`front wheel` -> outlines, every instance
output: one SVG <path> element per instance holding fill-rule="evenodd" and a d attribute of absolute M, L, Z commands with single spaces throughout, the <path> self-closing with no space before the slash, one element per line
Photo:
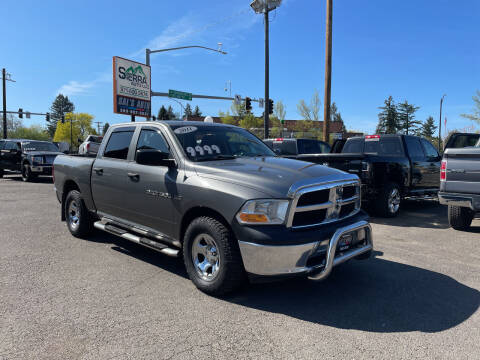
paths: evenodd
<path fill-rule="evenodd" d="M 90 234 L 93 227 L 93 223 L 90 214 L 83 201 L 80 194 L 77 190 L 71 190 L 67 195 L 65 201 L 65 216 L 68 228 L 70 232 L 73 236 L 81 238 L 85 237 Z"/>
<path fill-rule="evenodd" d="M 473 220 L 474 216 L 474 212 L 470 209 L 463 207 L 448 205 L 448 218 L 449 224 L 453 229 L 458 230 L 467 230 L 470 226 Z"/>
<path fill-rule="evenodd" d="M 24 182 L 28 182 L 32 181 L 35 177 L 32 173 L 30 166 L 28 163 L 23 163 L 21 171 L 22 179 Z"/>
<path fill-rule="evenodd" d="M 376 211 L 380 216 L 387 217 L 394 217 L 398 215 L 400 208 L 401 200 L 401 193 L 400 189 L 398 185 L 394 183 L 388 183 L 384 187 L 379 196 L 375 201 L 375 205 Z"/>
<path fill-rule="evenodd" d="M 238 244 L 232 233 L 225 225 L 213 218 L 207 217 L 200 217 L 192 221 L 188 227 L 185 234 L 183 245 L 183 253 L 184 261 L 188 275 L 194 284 L 202 291 L 208 294 L 218 296 L 238 289 L 243 283 L 246 278 Z"/>

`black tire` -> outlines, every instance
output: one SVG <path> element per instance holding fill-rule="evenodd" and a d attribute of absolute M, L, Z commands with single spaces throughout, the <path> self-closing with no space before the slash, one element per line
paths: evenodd
<path fill-rule="evenodd" d="M 25 182 L 29 182 L 33 181 L 35 177 L 32 173 L 30 167 L 31 166 L 27 163 L 24 163 L 22 166 L 21 170 L 22 180 Z"/>
<path fill-rule="evenodd" d="M 474 217 L 474 212 L 470 209 L 464 207 L 454 206 L 448 205 L 448 218 L 449 224 L 453 229 L 458 230 L 468 230 L 471 224 Z"/>
<path fill-rule="evenodd" d="M 3 178 L 4 172 L 4 170 L 2 169 L 0 169 L 0 178 Z"/>
<path fill-rule="evenodd" d="M 375 213 L 383 217 L 393 217 L 397 216 L 400 210 L 401 204 L 401 194 L 400 187 L 395 183 L 387 183 L 384 187 L 379 195 L 375 200 L 374 206 L 375 208 Z"/>
<path fill-rule="evenodd" d="M 183 244 L 183 256 L 186 269 L 190 278 L 197 288 L 206 293 L 211 295 L 218 296 L 237 290 L 246 281 L 246 275 L 240 253 L 238 243 L 229 229 L 220 222 L 213 218 L 209 217 L 200 217 L 193 220 L 188 227 L 185 233 Z M 208 264 L 203 266 L 204 269 L 210 267 L 210 275 L 207 269 L 202 277 L 194 262 L 194 258 L 202 262 L 200 264 Z M 207 254 L 201 259 L 202 254 L 197 251 L 202 246 L 202 240 Z M 214 252 L 208 251 L 215 248 Z"/>
<path fill-rule="evenodd" d="M 67 195 L 65 201 L 65 207 L 64 209 L 67 226 L 71 234 L 76 237 L 83 238 L 90 234 L 93 228 L 93 223 L 91 215 L 85 205 L 80 193 L 76 190 L 71 190 Z"/>

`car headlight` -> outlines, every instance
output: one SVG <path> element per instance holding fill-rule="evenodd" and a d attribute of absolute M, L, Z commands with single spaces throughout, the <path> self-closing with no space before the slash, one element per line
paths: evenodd
<path fill-rule="evenodd" d="M 239 211 L 236 216 L 237 221 L 241 224 L 283 224 L 285 220 L 289 204 L 289 200 L 263 199 L 258 200 L 251 200 L 246 202 Z"/>
<path fill-rule="evenodd" d="M 43 162 L 43 156 L 32 156 L 32 162 L 38 164 L 42 164 Z"/>

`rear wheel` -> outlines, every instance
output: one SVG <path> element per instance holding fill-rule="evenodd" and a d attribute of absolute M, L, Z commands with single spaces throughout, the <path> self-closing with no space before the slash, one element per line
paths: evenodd
<path fill-rule="evenodd" d="M 398 185 L 394 183 L 388 183 L 384 187 L 379 196 L 375 201 L 375 207 L 376 211 L 380 216 L 387 217 L 393 217 L 397 216 L 400 209 L 401 200 L 401 194 L 400 189 Z"/>
<path fill-rule="evenodd" d="M 4 170 L 2 169 L 0 169 L 0 178 L 2 178 L 4 174 Z"/>
<path fill-rule="evenodd" d="M 202 291 L 209 294 L 218 296 L 238 289 L 243 283 L 246 278 L 238 244 L 232 233 L 220 222 L 213 218 L 207 217 L 200 217 L 192 221 L 188 227 L 185 234 L 183 245 L 183 253 L 184 261 L 188 275 L 194 284 Z"/>
<path fill-rule="evenodd" d="M 72 190 L 67 194 L 65 202 L 65 216 L 68 228 L 72 235 L 82 238 L 90 234 L 93 227 L 93 222 L 91 216 L 82 199 L 80 193 L 76 190 Z"/>
<path fill-rule="evenodd" d="M 463 207 L 454 206 L 448 205 L 448 217 L 449 223 L 451 227 L 457 230 L 467 230 L 470 226 L 474 217 L 474 212 L 470 209 Z"/>

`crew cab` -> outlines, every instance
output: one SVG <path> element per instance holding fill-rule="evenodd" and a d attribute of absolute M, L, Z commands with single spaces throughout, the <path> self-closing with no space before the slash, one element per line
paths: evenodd
<path fill-rule="evenodd" d="M 302 159 L 302 156 L 306 154 L 310 155 L 313 154 L 326 153 L 330 153 L 331 148 L 329 144 L 325 142 L 318 140 L 314 139 L 294 138 L 277 138 L 273 139 L 267 139 L 263 140 L 265 144 L 271 148 L 276 154 L 287 158 Z"/>
<path fill-rule="evenodd" d="M 379 216 L 392 217 L 397 215 L 400 209 L 402 199 L 408 197 L 431 197 L 437 195 L 439 186 L 440 162 L 441 158 L 434 146 L 427 140 L 419 137 L 407 135 L 369 135 L 362 137 L 355 137 L 347 139 L 340 154 L 318 154 L 302 157 L 302 159 L 336 168 L 359 176 L 362 182 L 362 199 L 365 205 L 370 205 Z"/>
<path fill-rule="evenodd" d="M 480 140 L 474 147 L 454 148 L 446 149 L 443 158 L 441 166 L 439 200 L 441 204 L 448 205 L 448 219 L 451 227 L 458 230 L 466 230 L 470 227 L 474 217 L 480 213 Z"/>
<path fill-rule="evenodd" d="M 57 146 L 50 142 L 24 139 L 8 139 L 4 140 L 0 140 L 0 178 L 7 172 L 16 173 L 21 173 L 23 182 L 33 181 L 37 176 L 41 175 L 52 176 L 52 171 L 53 161 L 57 155 L 62 154 L 59 150 Z"/>
<path fill-rule="evenodd" d="M 360 209 L 360 184 L 358 176 L 316 164 L 277 157 L 264 143 L 246 130 L 230 125 L 172 120 L 164 122 L 139 122 L 110 126 L 103 140 L 96 158 L 63 155 L 56 158 L 54 165 L 56 195 L 61 204 L 61 217 L 74 237 L 87 237 L 93 227 L 113 234 L 171 256 L 182 256 L 189 277 L 198 288 L 207 293 L 217 295 L 237 289 L 244 281 L 265 278 L 302 275 L 318 280 L 326 278 L 335 266 L 353 258 L 364 259 L 369 257 L 373 247 L 372 233 L 367 214 Z"/>

